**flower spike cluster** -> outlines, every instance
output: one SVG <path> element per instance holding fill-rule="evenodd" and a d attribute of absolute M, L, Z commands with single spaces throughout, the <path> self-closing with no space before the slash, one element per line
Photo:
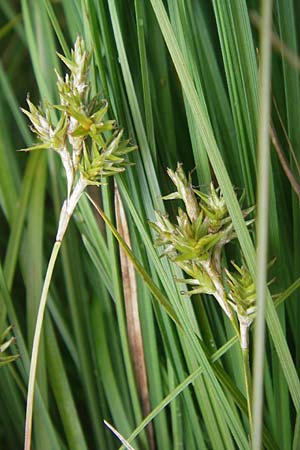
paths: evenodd
<path fill-rule="evenodd" d="M 91 58 L 91 54 L 86 51 L 83 39 L 78 36 L 69 59 L 59 54 L 60 58 L 70 71 L 64 78 L 57 73 L 57 85 L 60 103 L 56 105 L 46 104 L 44 112 L 40 107 L 34 106 L 31 101 L 27 99 L 29 110 L 22 110 L 30 118 L 32 131 L 37 135 L 39 142 L 35 145 L 23 150 L 51 149 L 59 154 L 66 174 L 67 184 L 67 199 L 63 207 L 57 239 L 61 240 L 70 217 L 82 193 L 87 185 L 100 185 L 104 183 L 106 177 L 111 176 L 123 171 L 129 163 L 125 158 L 126 154 L 136 149 L 128 140 L 123 139 L 123 130 L 117 128 L 115 120 L 109 120 L 105 118 L 108 110 L 108 101 L 99 99 L 99 96 L 91 97 L 91 89 L 88 77 Z M 60 116 L 58 122 L 54 126 L 51 117 L 53 110 L 59 111 Z"/>
<path fill-rule="evenodd" d="M 229 287 L 228 298 L 231 306 L 237 315 L 240 326 L 241 347 L 244 349 L 248 348 L 248 334 L 250 326 L 254 319 L 256 312 L 256 295 L 255 284 L 245 264 L 239 267 L 233 261 L 232 264 L 236 270 L 236 272 L 232 273 L 225 269 L 227 283 Z"/>
<path fill-rule="evenodd" d="M 106 119 L 108 103 L 97 96 L 91 97 L 91 86 L 89 80 L 89 68 L 92 55 L 86 51 L 83 39 L 78 36 L 70 58 L 59 55 L 61 59 L 70 71 L 64 78 L 57 73 L 57 85 L 59 100 L 59 105 L 46 104 L 44 109 L 35 106 L 27 99 L 29 110 L 23 110 L 31 122 L 31 127 L 40 142 L 24 151 L 39 149 L 51 149 L 59 154 L 66 174 L 67 188 L 67 195 L 61 209 L 56 239 L 51 254 L 43 287 L 39 305 L 33 342 L 29 376 L 26 415 L 24 449 L 31 449 L 32 420 L 34 397 L 34 389 L 38 358 L 38 353 L 43 321 L 52 273 L 62 241 L 75 208 L 84 191 L 88 185 L 100 185 L 105 183 L 105 178 L 123 172 L 128 164 L 125 156 L 136 148 L 123 138 L 123 130 L 117 128 L 115 121 Z M 59 117 L 58 122 L 53 123 L 54 111 Z"/>
<path fill-rule="evenodd" d="M 254 310 L 255 296 L 254 284 L 249 274 L 244 267 L 240 269 L 235 266 L 241 279 L 237 279 L 227 271 L 228 282 L 226 286 L 224 272 L 221 265 L 221 252 L 225 245 L 237 237 L 224 199 L 220 189 L 214 187 L 212 183 L 207 194 L 199 191 L 192 186 L 191 177 L 185 175 L 181 164 L 178 164 L 176 172 L 168 169 L 168 173 L 176 188 L 175 192 L 163 197 L 166 200 L 179 199 L 183 201 L 184 209 L 179 207 L 175 224 L 167 216 L 156 212 L 156 222 L 150 224 L 157 234 L 156 245 L 164 247 L 163 254 L 176 264 L 188 275 L 188 279 L 180 280 L 193 288 L 187 293 L 190 295 L 202 293 L 213 295 L 230 320 L 234 321 L 235 312 L 239 321 L 245 321 L 247 316 L 248 326 L 252 322 Z M 249 208 L 243 211 L 244 217 L 248 216 L 255 208 Z M 253 223 L 250 219 L 247 224 Z"/>

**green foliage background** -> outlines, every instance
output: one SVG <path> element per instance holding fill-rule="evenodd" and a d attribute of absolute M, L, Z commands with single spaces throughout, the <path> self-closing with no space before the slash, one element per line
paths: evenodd
<path fill-rule="evenodd" d="M 42 282 L 55 235 L 60 208 L 66 193 L 62 169 L 56 156 L 46 152 L 16 153 L 16 149 L 32 145 L 33 137 L 19 106 L 24 107 L 27 91 L 33 101 L 57 101 L 54 68 L 63 73 L 56 51 L 67 55 L 77 36 L 83 36 L 88 47 L 93 48 L 92 87 L 109 101 L 112 114 L 140 149 L 130 157 L 135 165 L 116 178 L 127 215 L 134 256 L 150 276 L 150 280 L 173 307 L 182 327 L 177 327 L 152 295 L 146 283 L 137 276 L 138 295 L 151 405 L 157 449 L 249 449 L 247 410 L 240 352 L 229 323 L 212 299 L 196 296 L 191 300 L 179 293 L 187 287 L 175 283 L 174 276 L 179 275 L 166 259 L 159 259 L 147 220 L 154 220 L 154 209 L 165 210 L 161 197 L 171 191 L 165 167 L 175 168 L 178 161 L 182 161 L 186 170 L 193 170 L 194 184 L 205 188 L 212 179 L 221 185 L 249 270 L 255 273 L 255 234 L 247 231 L 233 188 L 246 193 L 246 207 L 256 203 L 258 97 L 258 29 L 250 22 L 249 11 L 260 11 L 259 1 L 215 0 L 211 2 L 184 0 L 105 0 L 17 1 L 1 0 L 0 113 L 0 256 L 0 332 L 13 323 L 20 358 L 10 366 L 0 369 L 0 449 L 22 449 L 29 358 Z M 34 449 L 116 449 L 120 444 L 102 422 L 106 418 L 126 439 L 143 420 L 128 342 L 121 275 L 117 242 L 92 211 L 87 199 L 82 198 L 66 237 L 52 282 L 39 358 L 38 381 L 34 420 Z M 299 302 L 296 282 L 276 309 L 268 296 L 264 388 L 264 447 L 270 449 L 300 449 Z M 300 36 L 297 27 L 300 12 L 298 2 L 291 0 L 273 0 L 273 31 L 292 53 L 292 59 L 274 45 L 272 51 L 272 118 L 282 151 L 295 178 L 299 178 L 300 138 L 299 63 L 297 57 Z M 277 256 L 271 292 L 285 292 L 299 276 L 299 200 L 283 170 L 275 151 L 270 149 L 270 211 L 264 219 L 269 225 L 269 256 Z M 113 184 L 94 193 L 110 220 L 114 223 Z M 140 425 L 139 436 L 132 444 L 135 449 L 150 449 L 146 433 Z M 238 245 L 232 245 L 226 258 L 239 260 Z"/>

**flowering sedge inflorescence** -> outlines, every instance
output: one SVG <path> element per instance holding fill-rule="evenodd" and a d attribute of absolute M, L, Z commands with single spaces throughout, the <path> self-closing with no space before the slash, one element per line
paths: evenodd
<path fill-rule="evenodd" d="M 242 347 L 248 346 L 247 337 L 247 332 L 255 313 L 255 290 L 253 281 L 245 266 L 239 267 L 234 264 L 236 274 L 231 273 L 227 270 L 223 270 L 221 262 L 221 253 L 225 245 L 237 237 L 224 199 L 220 189 L 210 185 L 209 192 L 205 194 L 192 186 L 191 177 L 187 177 L 182 168 L 182 164 L 178 164 L 176 172 L 168 169 L 168 174 L 176 187 L 176 191 L 162 198 L 166 200 L 179 199 L 183 201 L 184 209 L 178 207 L 177 223 L 173 223 L 168 216 L 156 213 L 156 222 L 150 224 L 157 234 L 156 246 L 164 246 L 163 254 L 176 264 L 188 275 L 188 279 L 180 280 L 193 288 L 187 293 L 191 295 L 201 293 L 213 295 L 231 321 L 235 321 L 235 312 L 240 325 L 241 343 Z M 243 212 L 244 217 L 248 216 L 255 208 L 247 208 Z M 252 220 L 247 221 L 249 225 Z"/>
<path fill-rule="evenodd" d="M 136 147 L 129 145 L 129 141 L 123 139 L 123 130 L 116 128 L 116 121 L 104 119 L 108 109 L 108 103 L 104 100 L 100 100 L 98 96 L 91 97 L 91 89 L 88 77 L 91 55 L 86 51 L 83 39 L 78 36 L 71 54 L 71 59 L 58 55 L 70 71 L 64 78 L 57 73 L 57 87 L 61 104 L 55 105 L 46 104 L 45 109 L 33 105 L 31 101 L 27 99 L 29 110 L 22 110 L 30 118 L 32 131 L 37 135 L 40 143 L 23 150 L 28 151 L 38 149 L 51 149 L 59 154 L 66 174 L 67 182 L 67 198 L 63 207 L 58 233 L 57 240 L 61 240 L 63 236 L 69 219 L 82 193 L 87 185 L 102 185 L 106 177 L 111 176 L 123 171 L 129 163 L 125 159 L 126 154 L 136 149 Z M 59 111 L 60 116 L 56 125 L 52 124 L 50 109 Z"/>
<path fill-rule="evenodd" d="M 35 106 L 28 100 L 29 111 L 23 110 L 30 120 L 32 129 L 39 139 L 39 143 L 24 150 L 28 151 L 38 149 L 51 149 L 59 154 L 66 174 L 67 184 L 67 196 L 61 210 L 57 234 L 48 265 L 39 305 L 33 342 L 29 378 L 26 412 L 25 435 L 25 450 L 31 448 L 32 419 L 35 381 L 38 357 L 38 352 L 44 315 L 50 283 L 56 259 L 69 222 L 75 208 L 83 192 L 88 185 L 100 185 L 105 182 L 105 178 L 123 171 L 128 163 L 125 159 L 125 155 L 136 148 L 129 145 L 129 141 L 123 139 L 123 130 L 117 129 L 115 121 L 105 119 L 109 103 L 100 100 L 98 96 L 92 97 L 90 84 L 88 78 L 91 55 L 85 49 L 84 41 L 78 36 L 70 59 L 58 55 L 71 72 L 63 78 L 57 73 L 57 85 L 60 103 L 56 105 L 46 104 L 45 109 Z M 50 114 L 55 110 L 59 113 L 59 121 L 54 125 Z"/>

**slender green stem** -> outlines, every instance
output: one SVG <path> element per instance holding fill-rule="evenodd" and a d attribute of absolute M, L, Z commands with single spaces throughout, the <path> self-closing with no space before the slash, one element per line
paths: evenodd
<path fill-rule="evenodd" d="M 249 348 L 242 348 L 242 355 L 243 363 L 244 377 L 246 390 L 246 394 L 248 413 L 250 432 L 251 437 L 252 435 L 253 426 L 252 411 L 252 385 L 250 368 L 249 353 Z"/>
<path fill-rule="evenodd" d="M 250 431 L 250 436 L 252 436 L 253 429 L 252 408 L 252 383 L 250 367 L 249 352 L 249 337 L 248 339 L 249 333 L 249 326 L 240 326 L 240 330 L 236 321 L 235 317 L 232 321 L 233 328 L 234 328 L 239 339 L 242 353 L 243 367 L 245 385 L 246 391 L 246 395 L 248 414 L 249 423 Z"/>
<path fill-rule="evenodd" d="M 257 307 L 256 324 L 254 340 L 254 361 L 253 404 L 253 431 L 252 438 L 253 450 L 261 450 L 261 444 L 262 425 L 263 405 L 263 383 L 265 340 L 265 309 L 267 285 L 267 257 L 268 235 L 268 215 L 269 193 L 269 134 L 270 112 L 271 68 L 271 37 L 272 15 L 272 0 L 263 0 L 262 5 L 261 48 L 260 57 L 261 64 L 260 69 L 260 108 L 258 126 L 258 167 L 257 190 L 258 194 L 257 209 L 257 253 L 256 257 L 257 265 L 257 283 L 256 287 L 257 297 Z"/>
<path fill-rule="evenodd" d="M 36 374 L 38 353 L 42 327 L 44 314 L 46 305 L 49 288 L 55 264 L 61 245 L 61 241 L 56 241 L 53 247 L 49 262 L 41 296 L 38 312 L 33 344 L 31 359 L 29 378 L 27 400 L 26 411 L 25 434 L 24 450 L 30 450 L 31 445 L 32 423 L 34 396 L 34 389 Z"/>
<path fill-rule="evenodd" d="M 73 190 L 70 196 L 63 204 L 60 215 L 57 234 L 55 243 L 53 247 L 48 266 L 40 300 L 34 336 L 30 368 L 27 399 L 25 429 L 25 437 L 24 450 L 30 450 L 31 443 L 32 425 L 33 406 L 34 398 L 34 389 L 36 374 L 38 353 L 41 334 L 48 293 L 56 260 L 61 246 L 61 244 L 74 210 L 87 184 L 86 180 L 82 177 L 80 177 Z"/>

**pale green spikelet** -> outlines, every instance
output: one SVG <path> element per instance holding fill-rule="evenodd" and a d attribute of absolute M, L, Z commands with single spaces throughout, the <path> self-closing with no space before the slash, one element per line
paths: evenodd
<path fill-rule="evenodd" d="M 232 263 L 233 267 L 237 270 L 234 274 L 227 269 L 225 269 L 229 290 L 228 297 L 231 304 L 238 316 L 238 318 L 244 321 L 247 321 L 250 325 L 254 318 L 256 310 L 256 296 L 255 285 L 250 273 L 246 266 L 244 264 L 240 267 L 233 262 Z"/>
<path fill-rule="evenodd" d="M 176 222 L 172 222 L 168 216 L 156 213 L 156 221 L 150 224 L 157 234 L 155 245 L 164 247 L 163 254 L 168 256 L 170 260 L 178 265 L 190 278 L 183 280 L 179 280 L 194 288 L 187 294 L 203 293 L 213 295 L 230 319 L 234 320 L 233 309 L 227 298 L 223 280 L 223 270 L 221 266 L 221 252 L 224 246 L 236 237 L 231 219 L 224 199 L 220 189 L 215 187 L 211 184 L 208 193 L 203 193 L 193 187 L 190 174 L 187 178 L 180 163 L 175 172 L 168 168 L 168 174 L 176 187 L 176 191 L 164 197 L 165 200 L 183 200 L 185 209 L 179 207 Z M 244 216 L 248 215 L 253 209 L 249 208 L 243 212 Z"/>
<path fill-rule="evenodd" d="M 256 313 L 256 291 L 254 282 L 248 269 L 244 264 L 240 267 L 233 262 L 232 264 L 236 270 L 235 274 L 229 271 L 230 270 L 225 269 L 227 283 L 230 291 L 227 294 L 229 303 L 235 312 L 236 312 L 240 328 L 240 341 L 242 349 L 247 350 L 249 346 L 249 330 L 251 323 L 252 323 Z"/>

